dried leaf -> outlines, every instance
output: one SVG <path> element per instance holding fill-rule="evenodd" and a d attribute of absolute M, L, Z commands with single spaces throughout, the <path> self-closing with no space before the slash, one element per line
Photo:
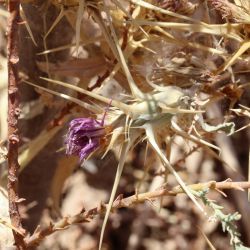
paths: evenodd
<path fill-rule="evenodd" d="M 76 58 L 66 61 L 55 64 L 49 63 L 50 72 L 56 74 L 60 76 L 66 76 L 66 77 L 70 76 L 74 77 L 91 79 L 93 77 L 101 74 L 106 70 L 109 68 L 109 64 L 106 61 L 102 56 L 97 56 L 99 57 L 93 57 L 84 59 Z M 46 63 L 44 62 L 37 62 L 38 66 L 42 71 L 46 72 Z"/>
<path fill-rule="evenodd" d="M 79 159 L 76 157 L 71 157 L 66 156 L 59 158 L 59 159 L 57 163 L 58 167 L 55 167 L 56 171 L 52 180 L 51 184 L 50 195 L 53 202 L 53 206 L 56 211 L 60 211 L 60 201 L 64 184 L 66 180 L 72 173 L 79 162 Z"/>

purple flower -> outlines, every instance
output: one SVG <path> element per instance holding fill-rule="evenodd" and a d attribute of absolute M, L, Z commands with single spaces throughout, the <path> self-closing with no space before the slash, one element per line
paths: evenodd
<path fill-rule="evenodd" d="M 106 134 L 106 132 L 102 122 L 98 122 L 97 120 L 90 118 L 76 118 L 78 119 L 73 119 L 70 123 L 68 132 L 66 138 L 66 154 L 69 155 L 77 155 L 80 157 L 80 161 L 82 161 L 87 158 L 87 156 L 99 147 L 101 138 Z"/>

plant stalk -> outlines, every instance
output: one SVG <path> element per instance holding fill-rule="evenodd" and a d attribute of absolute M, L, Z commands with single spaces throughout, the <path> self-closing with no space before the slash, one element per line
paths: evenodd
<path fill-rule="evenodd" d="M 18 30 L 18 23 L 20 20 L 20 15 L 19 11 L 20 7 L 20 1 L 16 0 L 8 0 L 8 8 L 10 15 L 8 20 L 7 41 L 8 39 L 7 46 L 8 72 L 8 184 L 7 184 L 9 204 L 9 211 L 11 223 L 13 227 L 13 234 L 15 242 L 16 248 L 20 250 L 26 249 L 24 241 L 24 229 L 22 227 L 20 214 L 18 208 L 18 202 L 19 200 L 17 188 L 18 186 L 18 172 L 19 168 L 18 157 L 18 146 L 19 142 L 18 127 L 18 118 L 20 111 L 19 107 L 18 88 L 19 79 L 18 74 L 18 64 L 19 60 L 18 47 L 18 41 L 19 37 Z M 23 232 L 21 235 L 20 232 Z"/>

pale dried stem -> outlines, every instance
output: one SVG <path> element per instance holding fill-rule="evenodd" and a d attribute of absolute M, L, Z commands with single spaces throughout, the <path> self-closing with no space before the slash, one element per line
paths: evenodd
<path fill-rule="evenodd" d="M 82 212 L 74 216 L 62 218 L 62 219 L 55 223 L 51 223 L 46 227 L 42 228 L 38 227 L 34 233 L 34 234 L 29 237 L 26 237 L 25 242 L 28 247 L 38 246 L 45 237 L 50 235 L 57 231 L 65 229 L 71 225 L 75 224 L 88 222 L 92 220 L 95 216 L 105 214 L 108 205 L 101 204 L 101 205 L 90 210 Z M 171 190 L 169 190 L 165 187 L 154 191 L 138 194 L 133 195 L 129 197 L 123 199 L 119 197 L 114 201 L 112 207 L 112 212 L 113 210 L 125 207 L 128 208 L 133 206 L 139 203 L 142 203 L 166 196 L 175 196 L 178 194 L 184 193 L 183 189 L 179 185 Z M 214 190 L 225 190 L 229 189 L 242 190 L 250 188 L 250 182 L 233 182 L 226 180 L 228 181 L 218 182 L 212 181 L 204 183 L 200 183 L 186 186 L 191 190 L 195 191 L 199 191 L 207 189 Z"/>

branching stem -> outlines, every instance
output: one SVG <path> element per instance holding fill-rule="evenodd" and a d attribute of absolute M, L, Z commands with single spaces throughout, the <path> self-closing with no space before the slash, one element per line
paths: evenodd
<path fill-rule="evenodd" d="M 20 19 L 20 15 L 19 11 L 20 5 L 20 1 L 16 0 L 8 0 L 8 8 L 10 15 L 8 21 L 8 42 L 7 46 L 8 62 L 8 140 L 9 144 L 8 153 L 8 185 L 9 211 L 11 222 L 13 228 L 13 232 L 16 248 L 19 250 L 26 249 L 24 239 L 24 231 L 21 224 L 21 218 L 18 209 L 18 203 L 19 199 L 17 190 L 18 182 L 18 172 L 19 168 L 18 159 L 18 145 L 19 141 L 18 128 L 18 117 L 20 112 L 19 108 L 18 91 L 18 64 L 19 60 L 18 51 L 18 23 Z"/>
<path fill-rule="evenodd" d="M 39 245 L 40 243 L 45 237 L 50 235 L 59 230 L 65 229 L 69 226 L 75 224 L 81 223 L 85 223 L 91 221 L 94 217 L 98 215 L 105 214 L 108 205 L 101 204 L 101 205 L 90 210 L 82 212 L 74 216 L 69 217 L 65 217 L 55 223 L 51 223 L 47 226 L 43 228 L 38 227 L 32 236 L 25 238 L 26 245 L 30 247 Z M 147 201 L 151 201 L 158 198 L 166 196 L 175 196 L 184 192 L 182 188 L 178 186 L 169 191 L 167 188 L 162 188 L 154 191 L 138 194 L 133 195 L 124 199 L 120 198 L 116 199 L 113 203 L 112 207 L 112 211 L 120 208 L 124 207 L 128 208 L 139 203 L 143 203 Z M 191 190 L 198 191 L 206 189 L 215 190 L 223 190 L 232 189 L 241 190 L 250 188 L 250 182 L 237 182 L 225 181 L 221 182 L 209 181 L 211 182 L 201 183 L 186 186 Z"/>

